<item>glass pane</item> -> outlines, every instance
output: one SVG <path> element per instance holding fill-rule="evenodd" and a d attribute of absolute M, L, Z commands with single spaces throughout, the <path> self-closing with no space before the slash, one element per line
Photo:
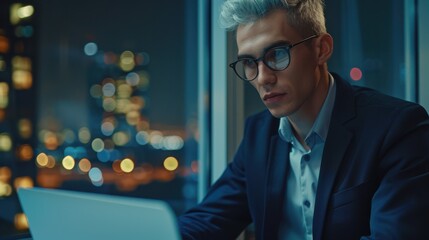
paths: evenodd
<path fill-rule="evenodd" d="M 404 0 L 387 1 L 353 0 L 348 1 L 338 0 L 326 0 L 325 6 L 327 30 L 334 37 L 334 51 L 328 64 L 330 70 L 337 73 L 354 85 L 366 86 L 399 98 L 406 98 L 406 71 L 415 71 L 415 69 L 406 69 L 405 44 L 405 31 Z M 264 107 L 252 86 L 246 86 L 244 99 L 245 105 L 245 117 L 265 108 Z"/>
<path fill-rule="evenodd" d="M 402 98 L 406 98 L 406 86 L 405 88 L 406 71 L 414 71 L 414 69 L 405 69 L 405 31 L 404 0 L 398 0 L 393 1 L 387 0 L 380 1 L 358 0 L 345 1 L 337 0 L 328 0 L 326 3 L 326 15 L 328 32 L 334 37 L 334 52 L 329 63 L 329 68 L 351 82 L 356 85 L 366 86 L 396 97 Z"/>
<path fill-rule="evenodd" d="M 31 39 L 34 47 L 33 73 L 34 79 L 33 94 L 22 99 L 30 109 L 34 109 L 34 117 L 28 121 L 34 126 L 34 143 L 27 145 L 35 150 L 27 165 L 19 167 L 20 174 L 34 186 L 137 197 L 162 199 L 168 202 L 178 215 L 196 202 L 198 165 L 197 78 L 197 2 L 188 0 L 114 1 L 59 1 L 49 0 L 36 3 L 34 7 L 35 38 Z M 12 220 L 10 230 L 0 231 L 0 238 L 15 232 L 23 232 L 27 230 L 16 230 L 17 226 Z M 16 166 L 13 154 L 9 154 L 10 170 L 13 177 Z M 17 205 L 8 215 L 7 220 L 21 211 Z M 17 204 L 16 194 L 9 197 Z M 7 165 L 1 159 L 0 168 Z M 14 146 L 16 140 L 11 138 Z"/>

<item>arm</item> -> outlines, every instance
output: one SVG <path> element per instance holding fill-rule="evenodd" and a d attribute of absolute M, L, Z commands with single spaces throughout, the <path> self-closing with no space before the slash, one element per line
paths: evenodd
<path fill-rule="evenodd" d="M 381 150 L 380 175 L 380 184 L 373 197 L 371 208 L 370 223 L 371 235 L 360 238 L 363 239 L 429 239 L 429 121 L 425 112 L 421 107 L 410 107 L 402 111 L 403 113 L 392 121 L 390 134 L 388 134 Z"/>
<path fill-rule="evenodd" d="M 183 215 L 179 217 L 179 225 L 180 231 L 184 240 L 191 239 L 203 239 L 207 240 L 212 239 L 235 239 L 243 229 L 252 221 L 249 212 L 246 191 L 246 187 L 244 161 L 243 155 L 244 151 L 241 145 L 233 161 L 218 180 L 209 191 L 202 203 L 193 208 Z"/>

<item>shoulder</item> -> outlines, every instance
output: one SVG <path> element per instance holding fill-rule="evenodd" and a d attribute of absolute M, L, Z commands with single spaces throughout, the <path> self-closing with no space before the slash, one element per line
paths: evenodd
<path fill-rule="evenodd" d="M 424 108 L 418 104 L 395 97 L 384 94 L 376 90 L 365 87 L 352 85 L 337 75 L 333 73 L 337 88 L 336 100 L 337 110 L 346 111 L 352 111 L 358 117 L 363 117 L 368 118 L 372 117 L 381 118 L 390 118 L 393 116 L 398 117 L 409 114 L 416 114 L 423 118 L 427 118 L 427 114 Z"/>
<path fill-rule="evenodd" d="M 372 114 L 369 116 L 372 116 L 383 119 L 396 118 L 405 118 L 409 117 L 422 120 L 428 118 L 426 110 L 421 106 L 419 104 L 401 99 L 384 94 L 372 89 L 361 87 L 354 86 L 355 106 L 358 114 Z"/>
<path fill-rule="evenodd" d="M 383 142 L 387 147 L 393 144 L 408 136 L 415 136 L 411 133 L 419 132 L 420 135 L 428 135 L 429 118 L 425 109 L 418 104 L 384 94 L 378 91 L 369 88 L 358 86 L 353 86 L 340 78 L 336 79 L 337 86 L 336 105 L 331 121 L 336 126 L 342 125 L 355 134 L 354 136 L 361 141 L 368 141 L 369 138 L 373 142 Z"/>

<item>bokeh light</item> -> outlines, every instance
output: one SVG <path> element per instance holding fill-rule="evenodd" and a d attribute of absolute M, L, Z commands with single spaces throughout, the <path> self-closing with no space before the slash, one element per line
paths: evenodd
<path fill-rule="evenodd" d="M 166 150 L 178 150 L 182 148 L 184 144 L 184 142 L 182 138 L 178 136 L 168 136 L 163 139 L 163 148 Z"/>
<path fill-rule="evenodd" d="M 115 133 L 112 138 L 115 144 L 119 146 L 123 146 L 127 144 L 129 142 L 130 138 L 128 133 L 121 131 Z"/>
<path fill-rule="evenodd" d="M 116 111 L 119 113 L 126 113 L 132 110 L 132 105 L 129 99 L 118 99 L 117 102 L 117 106 Z"/>
<path fill-rule="evenodd" d="M 96 152 L 101 152 L 104 148 L 104 143 L 102 139 L 98 138 L 97 138 L 93 140 L 91 145 L 93 150 Z"/>
<path fill-rule="evenodd" d="M 54 133 L 50 131 L 45 130 L 41 130 L 39 134 L 39 140 L 44 143 L 46 148 L 49 150 L 53 150 L 57 149 L 60 143 L 59 140 L 58 136 Z"/>
<path fill-rule="evenodd" d="M 140 71 L 139 74 L 140 78 L 139 85 L 138 87 L 143 90 L 148 89 L 150 82 L 150 80 L 149 73 L 145 71 Z"/>
<path fill-rule="evenodd" d="M 103 100 L 103 109 L 107 112 L 113 112 L 115 110 L 116 106 L 116 102 L 113 98 L 107 97 Z"/>
<path fill-rule="evenodd" d="M 112 83 L 107 83 L 103 85 L 102 90 L 103 96 L 107 97 L 111 97 L 115 95 L 116 89 L 115 85 Z"/>
<path fill-rule="evenodd" d="M 0 82 L 0 108 L 6 108 L 8 106 L 9 102 L 9 85 L 5 82 Z"/>
<path fill-rule="evenodd" d="M 9 184 L 10 178 L 11 180 L 12 173 L 9 167 L 0 167 L 0 198 L 3 197 L 7 197 L 11 195 L 13 190 L 12 189 L 11 185 Z"/>
<path fill-rule="evenodd" d="M 3 197 L 7 197 L 11 195 L 12 193 L 12 186 L 11 188 L 10 184 L 2 182 L 1 180 L 0 183 L 0 198 Z"/>
<path fill-rule="evenodd" d="M 28 161 L 32 159 L 34 155 L 33 149 L 31 145 L 27 144 L 24 144 L 17 147 L 17 154 L 19 159 L 24 161 Z"/>
<path fill-rule="evenodd" d="M 127 84 L 120 84 L 118 87 L 117 92 L 117 96 L 122 99 L 126 99 L 130 97 L 132 94 L 133 90 L 131 86 Z"/>
<path fill-rule="evenodd" d="M 152 147 L 156 149 L 161 149 L 163 146 L 162 142 L 163 140 L 163 134 L 159 131 L 153 131 L 150 133 L 149 140 L 149 141 Z"/>
<path fill-rule="evenodd" d="M 126 158 L 122 160 L 120 164 L 120 167 L 123 172 L 128 173 L 132 172 L 134 168 L 134 163 L 131 159 L 127 158 Z"/>
<path fill-rule="evenodd" d="M 120 56 L 120 61 L 119 65 L 122 70 L 126 72 L 127 72 L 131 71 L 135 66 L 134 55 L 135 54 L 130 51 L 124 51 Z"/>
<path fill-rule="evenodd" d="M 350 76 L 352 80 L 357 81 L 361 80 L 363 75 L 363 74 L 360 68 L 355 67 L 350 70 Z"/>
<path fill-rule="evenodd" d="M 103 185 L 104 179 L 103 180 L 102 170 L 101 172 L 100 168 L 94 167 L 89 171 L 88 175 L 93 185 L 98 187 Z"/>
<path fill-rule="evenodd" d="M 149 141 L 149 134 L 145 131 L 139 131 L 136 135 L 136 140 L 138 144 L 142 145 L 146 145 Z"/>
<path fill-rule="evenodd" d="M 112 167 L 113 171 L 117 173 L 122 173 L 122 171 L 120 165 L 122 161 L 120 160 L 115 160 L 114 162 L 113 160 Z"/>
<path fill-rule="evenodd" d="M 131 111 L 126 114 L 126 120 L 129 125 L 133 126 L 137 125 L 138 121 L 139 123 L 140 117 L 140 113 L 137 111 Z"/>
<path fill-rule="evenodd" d="M 32 124 L 30 120 L 28 119 L 20 119 L 18 122 L 18 128 L 19 134 L 23 139 L 27 139 L 31 137 L 33 132 L 32 129 Z"/>
<path fill-rule="evenodd" d="M 19 177 L 15 178 L 14 182 L 14 186 L 16 189 L 21 188 L 30 188 L 34 187 L 34 182 L 32 178 L 28 176 L 22 176 L 24 177 Z"/>
<path fill-rule="evenodd" d="M 33 36 L 34 30 L 32 26 L 19 26 L 15 28 L 15 35 L 18 37 L 24 37 L 28 38 Z"/>
<path fill-rule="evenodd" d="M 45 166 L 48 168 L 54 168 L 56 165 L 56 160 L 52 155 L 48 155 L 48 164 Z"/>
<path fill-rule="evenodd" d="M 10 168 L 5 166 L 6 167 L 0 167 L 0 182 L 2 182 L 7 183 L 10 179 L 12 175 L 11 169 Z"/>
<path fill-rule="evenodd" d="M 84 173 L 88 173 L 90 171 L 91 167 L 91 162 L 86 158 L 84 158 L 80 160 L 78 164 L 79 170 Z"/>
<path fill-rule="evenodd" d="M 140 80 L 140 76 L 135 72 L 131 72 L 126 75 L 126 82 L 131 86 L 137 86 L 139 84 Z"/>
<path fill-rule="evenodd" d="M 32 73 L 30 71 L 26 70 L 14 70 L 12 73 L 12 79 L 14 88 L 18 90 L 26 90 L 31 88 L 33 83 Z"/>
<path fill-rule="evenodd" d="M 7 152 L 11 150 L 12 146 L 12 140 L 9 134 L 5 133 L 1 133 L 3 134 L 0 134 L 0 151 L 5 152 Z"/>
<path fill-rule="evenodd" d="M 166 170 L 167 169 L 169 171 L 173 171 L 177 169 L 179 165 L 178 160 L 174 157 L 170 157 L 172 156 L 168 157 L 164 160 L 163 164 Z"/>
<path fill-rule="evenodd" d="M 103 135 L 107 136 L 111 136 L 113 133 L 115 129 L 115 127 L 113 123 L 108 121 L 106 121 L 102 123 L 101 127 L 101 131 L 103 134 Z"/>
<path fill-rule="evenodd" d="M 31 17 L 34 13 L 34 7 L 31 5 L 23 5 L 19 3 L 14 3 L 16 4 L 12 4 L 10 10 L 10 22 L 15 25 L 19 23 L 22 19 L 25 19 Z"/>
<path fill-rule="evenodd" d="M 38 154 L 36 158 L 36 162 L 39 167 L 47 167 L 48 163 L 49 163 L 49 159 L 47 155 L 48 154 L 43 153 L 39 153 L 41 154 Z"/>
<path fill-rule="evenodd" d="M 16 229 L 21 231 L 26 230 L 29 228 L 28 220 L 24 213 L 17 213 L 14 218 L 14 224 Z"/>
<path fill-rule="evenodd" d="M 90 43 L 85 44 L 84 49 L 84 53 L 88 56 L 92 56 L 96 54 L 98 50 L 98 48 L 97 44 L 93 42 L 88 42 Z"/>
<path fill-rule="evenodd" d="M 7 37 L 0 35 L 0 53 L 4 53 L 4 54 L 8 52 L 10 47 L 9 41 Z M 0 70 L 4 70 L 1 68 L 0 66 Z"/>
<path fill-rule="evenodd" d="M 16 12 L 18 17 L 22 19 L 25 18 L 27 18 L 33 15 L 34 11 L 34 7 L 31 5 L 27 5 L 25 6 L 19 7 Z"/>
<path fill-rule="evenodd" d="M 91 139 L 91 135 L 90 131 L 87 127 L 83 127 L 79 129 L 78 136 L 80 142 L 84 144 L 89 143 L 90 139 Z"/>
<path fill-rule="evenodd" d="M 71 156 L 65 156 L 62 161 L 62 165 L 64 168 L 64 169 L 68 170 L 72 170 L 74 168 L 75 164 L 75 159 Z"/>
<path fill-rule="evenodd" d="M 96 99 L 101 97 L 102 95 L 102 89 L 101 85 L 97 84 L 90 86 L 90 94 L 93 98 L 97 98 Z"/>

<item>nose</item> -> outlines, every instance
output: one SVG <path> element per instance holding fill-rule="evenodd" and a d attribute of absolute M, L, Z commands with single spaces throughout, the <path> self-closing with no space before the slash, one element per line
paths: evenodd
<path fill-rule="evenodd" d="M 276 82 L 276 76 L 273 70 L 267 67 L 263 61 L 259 61 L 261 62 L 258 62 L 258 75 L 256 80 L 259 84 L 264 85 L 270 85 Z"/>

